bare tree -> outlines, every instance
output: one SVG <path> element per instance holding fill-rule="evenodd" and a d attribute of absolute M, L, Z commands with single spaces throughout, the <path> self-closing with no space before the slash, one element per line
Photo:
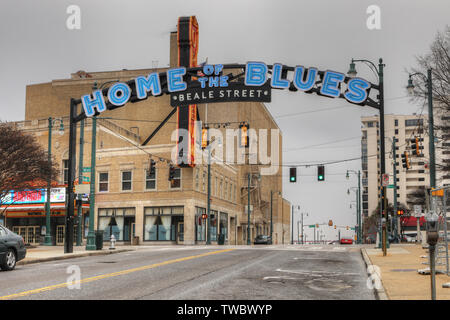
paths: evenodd
<path fill-rule="evenodd" d="M 438 119 L 434 121 L 435 137 L 440 141 L 448 141 L 450 138 L 449 126 L 445 124 L 445 121 L 440 121 L 442 117 L 449 117 L 450 111 L 450 26 L 447 26 L 443 32 L 438 32 L 433 42 L 430 47 L 430 52 L 416 57 L 417 62 L 417 66 L 407 71 L 411 74 L 419 72 L 426 75 L 428 69 L 432 69 L 433 104 L 434 114 Z M 420 103 L 424 105 L 427 103 L 427 96 L 428 90 L 425 78 L 418 76 L 413 79 L 415 87 L 412 101 Z M 442 172 L 444 176 L 450 175 L 450 162 L 441 161 L 437 157 L 436 162 L 436 168 Z M 449 144 L 440 144 L 436 145 L 437 149 L 441 148 L 446 150 L 450 150 Z"/>
<path fill-rule="evenodd" d="M 4 203 L 10 193 L 11 190 L 20 191 L 47 187 L 48 178 L 52 180 L 57 176 L 57 169 L 56 164 L 52 161 L 48 161 L 48 152 L 41 147 L 33 136 L 18 129 L 10 123 L 0 123 L 0 205 Z"/>

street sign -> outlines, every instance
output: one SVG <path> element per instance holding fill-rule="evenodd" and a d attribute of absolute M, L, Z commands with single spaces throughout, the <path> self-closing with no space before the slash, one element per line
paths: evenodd
<path fill-rule="evenodd" d="M 416 217 L 421 217 L 422 211 L 422 206 L 420 205 L 414 205 L 414 212 Z"/>
<path fill-rule="evenodd" d="M 395 188 L 395 185 L 388 185 L 387 188 Z"/>
<path fill-rule="evenodd" d="M 90 192 L 90 184 L 79 184 L 75 186 L 75 193 L 78 194 L 89 194 Z"/>
<path fill-rule="evenodd" d="M 90 182 L 90 177 L 87 177 L 83 176 L 82 178 L 82 182 Z"/>
<path fill-rule="evenodd" d="M 316 226 L 314 225 L 309 225 L 309 228 L 314 228 Z"/>
<path fill-rule="evenodd" d="M 83 167 L 82 170 L 83 173 L 90 173 L 91 171 L 91 167 Z"/>
<path fill-rule="evenodd" d="M 382 185 L 383 187 L 387 187 L 389 184 L 389 174 L 383 174 L 382 177 Z"/>

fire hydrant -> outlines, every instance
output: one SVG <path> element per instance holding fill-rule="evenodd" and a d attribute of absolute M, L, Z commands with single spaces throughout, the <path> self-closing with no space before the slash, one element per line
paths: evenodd
<path fill-rule="evenodd" d="M 114 235 L 112 234 L 110 238 L 110 245 L 109 249 L 111 250 L 115 249 L 115 244 L 116 240 Z"/>

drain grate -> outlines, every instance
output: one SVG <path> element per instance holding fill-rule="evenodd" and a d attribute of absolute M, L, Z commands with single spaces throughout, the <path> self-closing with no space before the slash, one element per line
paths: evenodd
<path fill-rule="evenodd" d="M 115 263 L 118 261 L 98 261 L 98 263 Z"/>

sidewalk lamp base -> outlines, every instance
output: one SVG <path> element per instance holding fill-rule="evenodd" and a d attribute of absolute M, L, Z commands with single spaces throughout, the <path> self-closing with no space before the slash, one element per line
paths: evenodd
<path fill-rule="evenodd" d="M 51 246 L 53 245 L 51 236 L 50 235 L 46 235 L 45 238 L 44 242 L 44 246 Z"/>
<path fill-rule="evenodd" d="M 87 239 L 86 250 L 96 250 L 95 237 L 95 235 L 88 235 Z"/>

